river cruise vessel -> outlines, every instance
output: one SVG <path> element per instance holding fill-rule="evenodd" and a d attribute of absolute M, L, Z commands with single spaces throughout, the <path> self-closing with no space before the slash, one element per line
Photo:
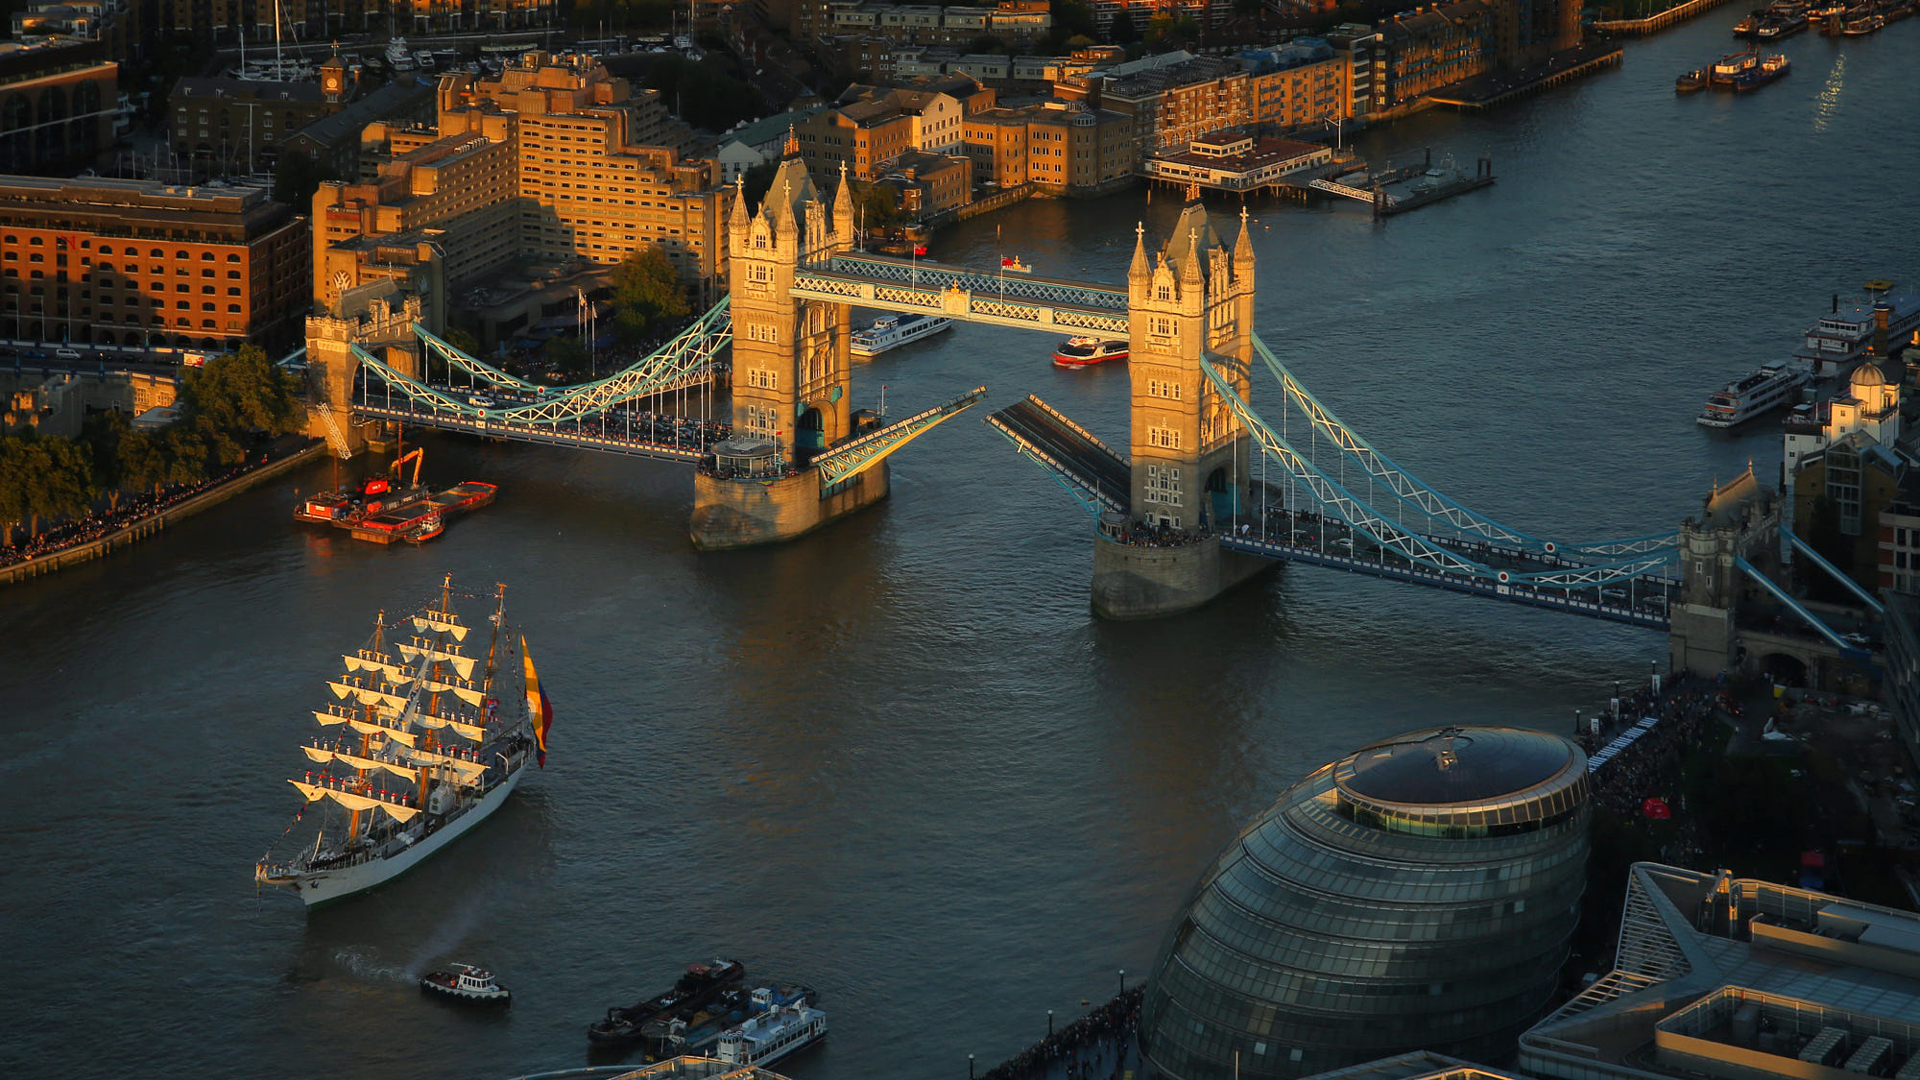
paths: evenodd
<path fill-rule="evenodd" d="M 1793 354 L 1795 359 L 1810 365 L 1814 378 L 1825 378 L 1842 374 L 1874 347 L 1876 337 L 1881 333 L 1878 322 L 1884 304 L 1886 324 L 1883 346 L 1889 352 L 1908 340 L 1920 326 L 1920 294 L 1894 291 L 1893 281 L 1877 280 L 1866 284 L 1867 298 L 1849 301 L 1835 294 L 1829 315 L 1822 317 L 1806 331 L 1804 345 Z"/>
<path fill-rule="evenodd" d="M 861 358 L 869 358 L 901 346 L 942 332 L 952 327 L 953 320 L 946 317 L 921 314 L 888 315 L 877 320 L 867 329 L 854 332 L 851 336 L 851 355 Z"/>
<path fill-rule="evenodd" d="M 1060 344 L 1052 354 L 1054 365 L 1062 367 L 1078 367 L 1096 364 L 1111 360 L 1123 360 L 1129 356 L 1129 342 L 1122 340 L 1105 340 L 1089 336 L 1075 336 Z"/>
<path fill-rule="evenodd" d="M 753 998 L 762 1011 L 720 1035 L 712 1056 L 735 1067 L 763 1066 L 824 1038 L 827 1031 L 826 1014 L 810 1005 L 804 997 L 777 1006 L 773 1002 L 774 990 L 768 987 L 754 990 Z"/>
<path fill-rule="evenodd" d="M 1798 392 L 1809 380 L 1809 374 L 1803 369 L 1785 362 L 1774 362 L 1763 366 L 1759 370 L 1729 384 L 1721 390 L 1710 394 L 1697 420 L 1700 425 L 1713 428 L 1729 428 L 1777 408 L 1793 404 L 1797 399 Z"/>

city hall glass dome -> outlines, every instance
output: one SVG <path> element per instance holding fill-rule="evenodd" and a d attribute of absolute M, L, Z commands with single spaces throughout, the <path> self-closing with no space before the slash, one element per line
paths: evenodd
<path fill-rule="evenodd" d="M 1498 1060 L 1546 1005 L 1566 954 L 1584 884 L 1589 806 L 1585 755 L 1561 736 L 1511 728 L 1447 728 L 1412 733 L 1367 746 L 1295 784 L 1227 846 L 1202 877 L 1150 969 L 1138 1040 L 1155 1074 L 1173 1080 L 1297 1078 L 1420 1048 L 1474 1060 Z"/>

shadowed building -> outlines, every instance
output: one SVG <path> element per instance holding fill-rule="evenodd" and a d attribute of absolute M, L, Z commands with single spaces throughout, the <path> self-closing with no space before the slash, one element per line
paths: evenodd
<path fill-rule="evenodd" d="M 1515 729 L 1448 727 L 1386 739 L 1320 769 L 1284 792 L 1272 809 L 1242 832 L 1213 863 L 1179 916 L 1150 973 L 1139 1034 L 1141 1052 L 1158 1075 L 1183 1080 L 1296 1078 L 1416 1049 L 1494 1060 L 1508 1051 L 1548 1001 L 1567 951 L 1585 881 L 1589 789 L 1585 755 L 1560 736 Z"/>

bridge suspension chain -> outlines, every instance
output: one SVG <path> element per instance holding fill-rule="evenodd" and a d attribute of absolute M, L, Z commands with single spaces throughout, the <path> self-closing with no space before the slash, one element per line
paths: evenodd
<path fill-rule="evenodd" d="M 1356 532 L 1369 538 L 1383 550 L 1450 575 L 1551 589 L 1591 587 L 1647 575 L 1675 561 L 1673 552 L 1664 552 L 1604 565 L 1562 567 L 1543 571 L 1502 571 L 1467 557 L 1431 537 L 1398 526 L 1306 458 L 1256 414 L 1216 366 L 1202 358 L 1200 370 L 1265 454 L 1272 457 L 1309 491 L 1314 500 Z"/>
<path fill-rule="evenodd" d="M 1386 485 L 1402 503 L 1435 522 L 1521 548 L 1549 554 L 1621 555 L 1644 554 L 1671 549 L 1677 542 L 1677 533 L 1670 532 L 1628 539 L 1564 544 L 1540 539 L 1499 523 L 1453 500 L 1404 469 L 1345 424 L 1298 380 L 1257 335 L 1252 335 L 1253 348 L 1277 379 L 1285 396 L 1313 426 L 1346 456 L 1358 462 L 1371 478 Z"/>
<path fill-rule="evenodd" d="M 399 372 L 357 345 L 352 350 L 361 363 L 389 385 L 433 411 L 509 423 L 552 425 L 596 415 L 623 401 L 670 391 L 702 380 L 710 375 L 717 353 L 731 341 L 731 325 L 727 299 L 722 300 L 668 343 L 636 364 L 605 379 L 571 388 L 567 393 L 530 404 L 501 407 L 480 405 L 417 381 Z M 530 384 L 507 378 L 515 385 L 532 388 Z"/>

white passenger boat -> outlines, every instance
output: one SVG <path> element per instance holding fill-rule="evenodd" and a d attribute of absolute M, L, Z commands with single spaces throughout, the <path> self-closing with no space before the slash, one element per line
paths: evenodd
<path fill-rule="evenodd" d="M 805 996 L 777 1005 L 775 988 L 758 988 L 753 993 L 753 1001 L 761 1010 L 744 1022 L 720 1035 L 713 1055 L 717 1059 L 737 1067 L 762 1066 L 824 1038 L 827 1031 L 826 1014 L 808 1004 Z"/>
<path fill-rule="evenodd" d="M 1058 345 L 1052 355 L 1054 365 L 1061 367 L 1076 367 L 1097 364 L 1109 360 L 1127 359 L 1131 343 L 1125 340 L 1105 340 L 1090 336 L 1075 336 Z"/>
<path fill-rule="evenodd" d="M 465 964 L 452 964 L 448 970 L 428 972 L 420 981 L 421 989 L 467 1001 L 490 1004 L 510 1004 L 511 994 L 508 989 L 499 985 L 491 972 L 483 968 Z"/>
<path fill-rule="evenodd" d="M 909 343 L 950 329 L 954 322 L 950 318 L 920 314 L 887 315 L 875 321 L 870 328 L 854 332 L 851 336 L 851 352 L 854 357 L 868 358 Z"/>
<path fill-rule="evenodd" d="M 1867 283 L 1868 299 L 1844 301 L 1835 295 L 1831 312 L 1806 331 L 1804 348 L 1794 354 L 1796 359 L 1811 365 L 1813 376 L 1819 379 L 1841 374 L 1867 353 L 1872 346 L 1877 332 L 1878 308 L 1884 304 L 1887 323 L 1885 342 L 1889 348 L 1896 347 L 1920 328 L 1920 296 L 1910 292 L 1893 293 L 1893 282 L 1881 280 Z"/>
<path fill-rule="evenodd" d="M 1698 419 L 1699 425 L 1717 428 L 1728 428 L 1776 408 L 1791 404 L 1796 400 L 1799 389 L 1809 381 L 1810 374 L 1800 367 L 1784 362 L 1773 362 L 1709 395 Z"/>

